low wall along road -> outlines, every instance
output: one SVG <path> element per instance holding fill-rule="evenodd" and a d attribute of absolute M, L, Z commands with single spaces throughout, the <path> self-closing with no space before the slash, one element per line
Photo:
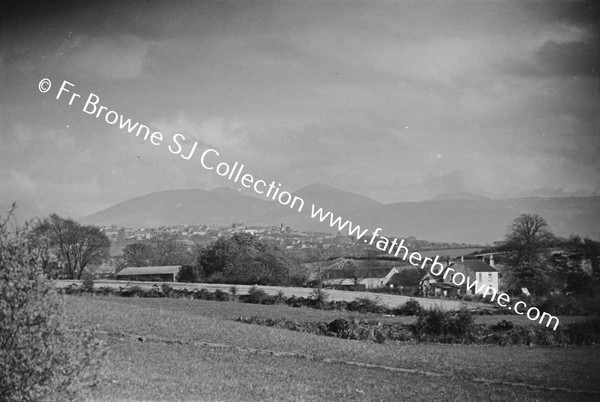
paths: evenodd
<path fill-rule="evenodd" d="M 417 300 L 425 309 L 436 307 L 446 310 L 457 310 L 463 307 L 473 308 L 490 306 L 483 303 L 469 302 L 468 303 L 456 300 L 435 299 L 423 298 L 377 293 L 354 291 L 349 291 L 326 289 L 329 295 L 331 300 L 344 301 L 352 301 L 358 298 L 367 298 L 375 300 L 388 307 L 393 308 L 401 306 L 411 299 Z M 228 292 L 233 285 L 229 284 L 195 283 L 165 282 L 131 281 L 103 280 L 98 280 L 94 282 L 94 287 L 107 287 L 116 288 L 136 285 L 145 288 L 150 288 L 154 285 L 160 286 L 165 283 L 174 288 L 179 289 L 193 290 L 202 288 L 213 291 L 219 289 Z M 294 287 L 256 286 L 271 295 L 275 295 L 280 291 L 287 297 L 295 296 L 298 297 L 309 297 L 314 288 Z M 54 282 L 58 288 L 63 288 L 75 283 L 79 285 L 84 281 L 71 280 L 58 280 Z M 246 294 L 252 285 L 235 285 L 239 294 Z"/>

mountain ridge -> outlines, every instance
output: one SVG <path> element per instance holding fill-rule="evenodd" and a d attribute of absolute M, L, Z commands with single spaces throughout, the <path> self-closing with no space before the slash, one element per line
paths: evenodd
<path fill-rule="evenodd" d="M 186 224 L 228 225 L 235 222 L 257 225 L 278 225 L 283 223 L 299 230 L 335 232 L 329 225 L 329 219 L 323 223 L 310 217 L 311 204 L 333 213 L 333 219 L 342 216 L 342 223 L 348 220 L 371 230 L 381 226 L 384 234 L 391 236 L 415 237 L 432 241 L 459 242 L 478 244 L 490 243 L 503 238 L 507 228 L 516 217 L 523 213 L 537 213 L 546 219 L 555 234 L 565 237 L 571 234 L 600 238 L 600 197 L 528 197 L 498 200 L 474 195 L 469 199 L 451 196 L 421 201 L 406 201 L 384 204 L 363 196 L 318 183 L 301 188 L 293 193 L 305 201 L 303 212 L 293 210 L 269 199 L 246 195 L 231 188 L 165 190 L 126 200 L 82 219 L 84 223 L 106 226 L 113 224 L 132 227 L 150 227 Z"/>

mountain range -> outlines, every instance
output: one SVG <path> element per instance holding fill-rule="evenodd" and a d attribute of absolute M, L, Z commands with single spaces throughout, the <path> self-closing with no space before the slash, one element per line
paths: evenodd
<path fill-rule="evenodd" d="M 160 191 L 125 201 L 81 219 L 85 223 L 99 225 L 115 225 L 131 227 L 152 227 L 187 224 L 226 225 L 243 222 L 247 225 L 288 225 L 297 230 L 332 232 L 338 231 L 310 217 L 311 204 L 343 218 L 370 230 L 381 227 L 383 235 L 403 237 L 413 236 L 429 241 L 486 244 L 503 239 L 508 227 L 515 218 L 523 213 L 535 213 L 545 218 L 554 234 L 566 237 L 572 234 L 600 239 L 600 197 L 559 197 L 549 198 L 533 197 L 498 200 L 467 193 L 444 194 L 426 201 L 383 204 L 367 197 L 321 184 L 312 184 L 293 193 L 305 201 L 302 213 L 269 200 L 249 196 L 228 188 L 218 188 L 210 191 L 199 189 Z"/>

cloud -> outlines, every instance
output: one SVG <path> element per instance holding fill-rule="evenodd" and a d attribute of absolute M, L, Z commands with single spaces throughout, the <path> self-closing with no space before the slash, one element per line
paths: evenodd
<path fill-rule="evenodd" d="M 197 141 L 199 147 L 211 147 L 225 151 L 234 151 L 243 147 L 249 139 L 248 132 L 245 130 L 242 122 L 238 120 L 232 120 L 217 116 L 213 116 L 199 121 L 191 118 L 185 113 L 177 113 L 176 117 L 170 120 L 160 120 L 152 122 L 151 126 L 156 127 L 169 139 L 177 133 L 181 133 L 186 137 L 184 142 L 192 145 Z"/>
<path fill-rule="evenodd" d="M 600 72 L 600 53 L 598 45 L 593 43 L 576 41 L 563 43 L 559 43 L 552 40 L 548 40 L 540 48 L 536 50 L 532 57 L 516 59 L 512 58 L 504 62 L 503 69 L 509 73 L 527 77 L 530 76 L 537 76 L 541 77 L 550 76 L 587 76 L 596 77 Z"/>
<path fill-rule="evenodd" d="M 591 43 L 574 42 L 566 43 L 557 43 L 553 41 L 547 41 L 536 53 L 536 60 L 540 70 L 546 74 L 567 75 L 573 75 L 596 76 L 600 71 L 600 47 Z"/>
<path fill-rule="evenodd" d="M 112 38 L 106 37 L 89 37 L 85 35 L 74 35 L 64 42 L 57 52 L 57 56 L 66 56 L 65 64 L 68 71 L 81 77 L 96 76 L 109 80 L 118 80 L 135 78 L 143 72 L 144 64 L 149 48 L 149 43 L 131 35 L 126 35 Z"/>

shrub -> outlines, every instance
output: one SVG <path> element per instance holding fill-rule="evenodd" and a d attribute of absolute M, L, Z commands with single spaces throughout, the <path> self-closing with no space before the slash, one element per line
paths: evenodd
<path fill-rule="evenodd" d="M 177 278 L 177 282 L 193 283 L 197 282 L 201 279 L 201 275 L 199 269 L 195 267 L 188 265 L 183 265 L 179 271 Z"/>
<path fill-rule="evenodd" d="M 257 286 L 253 286 L 248 290 L 248 294 L 245 299 L 246 302 L 256 304 L 265 304 L 265 300 L 266 302 L 269 298 L 269 295 L 263 290 L 256 287 Z"/>
<path fill-rule="evenodd" d="M 449 326 L 449 315 L 450 314 L 436 307 L 426 311 L 418 317 L 417 321 L 414 326 L 417 337 L 425 334 L 434 335 L 440 335 L 446 332 Z"/>
<path fill-rule="evenodd" d="M 514 323 L 510 321 L 503 319 L 501 321 L 495 324 L 490 327 L 490 330 L 495 332 L 500 331 L 506 331 L 510 330 L 514 328 Z"/>
<path fill-rule="evenodd" d="M 419 302 L 413 299 L 410 299 L 402 306 L 394 311 L 395 314 L 413 316 L 422 314 L 425 310 L 424 309 L 420 304 Z"/>
<path fill-rule="evenodd" d="M 43 273 L 43 265 L 53 258 L 45 248 L 33 246 L 28 239 L 28 229 L 15 228 L 10 234 L 6 226 L 8 219 L 0 224 L 0 374 L 0 400 L 63 400 L 75 397 L 84 387 L 93 383 L 97 377 L 94 368 L 100 355 L 99 345 L 92 333 L 75 333 L 66 327 L 61 299 Z"/>
<path fill-rule="evenodd" d="M 150 298 L 156 298 L 165 297 L 164 293 L 162 291 L 158 286 L 159 285 L 154 284 L 148 291 L 144 292 L 144 293 L 143 297 Z"/>
<path fill-rule="evenodd" d="M 213 299 L 217 301 L 229 301 L 230 299 L 230 294 L 220 289 L 216 289 L 213 293 Z"/>
<path fill-rule="evenodd" d="M 453 315 L 450 321 L 450 325 L 449 332 L 453 335 L 461 337 L 468 337 L 471 333 L 474 322 L 472 314 L 466 308 L 462 308 L 457 312 Z"/>
<path fill-rule="evenodd" d="M 593 298 L 589 297 L 585 298 L 577 298 L 571 295 L 566 295 L 558 294 L 556 295 L 551 295 L 546 298 L 535 300 L 532 304 L 539 308 L 541 310 L 554 315 L 587 315 L 600 313 L 600 297 Z"/>
<path fill-rule="evenodd" d="M 213 295 L 211 292 L 204 288 L 201 289 L 194 292 L 193 293 L 193 297 L 194 299 L 205 300 L 213 300 Z"/>
<path fill-rule="evenodd" d="M 365 297 L 357 298 L 352 302 L 348 304 L 348 311 L 355 311 L 363 313 L 383 313 L 387 310 L 384 306 L 380 305 L 378 301 Z"/>
<path fill-rule="evenodd" d="M 283 291 L 281 290 L 280 289 L 275 297 L 275 300 L 276 304 L 281 304 L 285 303 L 286 298 Z"/>
<path fill-rule="evenodd" d="M 83 280 L 82 285 L 82 289 L 84 292 L 93 293 L 94 291 L 94 280 L 89 276 L 88 276 Z"/>
<path fill-rule="evenodd" d="M 173 287 L 170 285 L 166 283 L 163 283 L 161 286 L 161 291 L 165 298 L 166 297 L 170 297 L 173 291 Z"/>
<path fill-rule="evenodd" d="M 322 308 L 326 306 L 329 300 L 330 296 L 328 292 L 324 290 L 320 287 L 317 287 L 312 290 L 309 296 L 313 301 L 315 305 L 319 308 Z"/>
<path fill-rule="evenodd" d="M 578 345 L 589 345 L 600 344 L 600 317 L 595 317 L 595 318 L 580 322 L 573 323 L 568 326 L 568 331 L 571 336 L 571 343 Z"/>
<path fill-rule="evenodd" d="M 426 311 L 422 314 L 418 316 L 417 322 L 413 326 L 415 334 L 418 338 L 425 336 L 434 337 L 432 340 L 445 342 L 457 340 L 452 338 L 459 338 L 458 340 L 463 341 L 471 340 L 472 331 L 474 326 L 472 314 L 466 309 L 462 309 L 457 312 L 444 311 L 436 307 Z"/>
<path fill-rule="evenodd" d="M 238 290 L 237 286 L 234 285 L 230 287 L 230 294 L 231 294 L 234 301 L 238 299 Z"/>
<path fill-rule="evenodd" d="M 121 288 L 121 296 L 124 297 L 135 297 L 133 296 L 140 297 L 144 297 L 145 293 L 146 293 L 144 289 L 138 285 L 136 285 L 129 287 L 125 288 Z"/>

